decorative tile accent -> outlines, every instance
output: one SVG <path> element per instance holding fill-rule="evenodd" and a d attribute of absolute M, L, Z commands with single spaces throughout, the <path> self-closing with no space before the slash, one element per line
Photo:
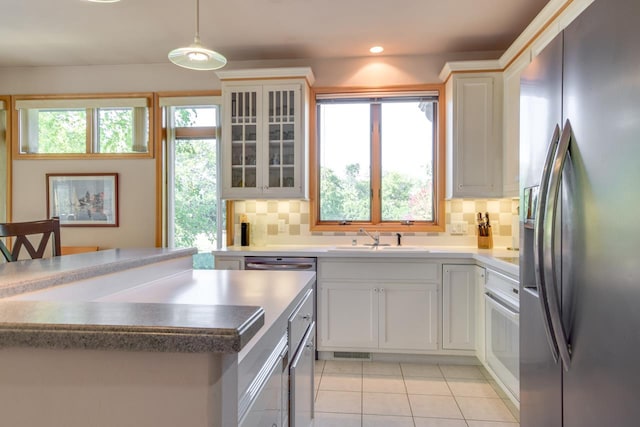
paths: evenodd
<path fill-rule="evenodd" d="M 289 235 L 293 236 L 300 235 L 300 225 L 298 224 L 290 224 L 289 227 Z"/>
<path fill-rule="evenodd" d="M 269 236 L 278 236 L 286 239 L 287 236 L 338 236 L 351 235 L 351 233 L 337 232 L 310 232 L 310 202 L 301 200 L 246 200 L 234 202 L 234 220 L 237 225 L 241 214 L 247 214 L 250 222 L 254 222 L 257 214 L 266 214 L 267 232 Z M 422 233 L 403 233 L 406 237 L 411 235 L 437 237 L 450 235 L 451 223 L 463 221 L 468 224 L 467 236 L 476 236 L 477 212 L 488 212 L 493 226 L 493 232 L 494 236 L 508 237 L 512 235 L 512 216 L 518 212 L 519 199 L 481 199 L 477 200 L 457 199 L 445 201 L 445 232 L 441 233 L 434 232 Z M 286 226 L 284 234 L 278 232 L 278 221 L 284 221 Z"/>
<path fill-rule="evenodd" d="M 277 235 L 278 233 L 278 224 L 268 224 L 267 227 L 267 234 L 270 235 Z"/>
<path fill-rule="evenodd" d="M 267 212 L 270 213 L 278 213 L 278 209 L 279 203 L 276 201 L 268 201 L 267 204 Z"/>

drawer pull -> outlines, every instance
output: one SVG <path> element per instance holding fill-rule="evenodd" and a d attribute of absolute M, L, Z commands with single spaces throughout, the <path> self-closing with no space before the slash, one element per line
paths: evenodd
<path fill-rule="evenodd" d="M 302 316 L 302 319 L 306 321 L 308 321 L 312 319 L 312 315 L 311 314 L 307 314 L 307 315 Z"/>

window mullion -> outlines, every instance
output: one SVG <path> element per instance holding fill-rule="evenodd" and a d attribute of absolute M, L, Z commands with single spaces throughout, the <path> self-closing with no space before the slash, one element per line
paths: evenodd
<path fill-rule="evenodd" d="M 97 135 L 96 130 L 98 129 L 97 118 L 97 109 L 93 108 L 87 108 L 86 111 L 86 153 L 90 154 L 98 152 L 97 147 Z"/>
<path fill-rule="evenodd" d="M 371 220 L 372 224 L 379 224 L 381 221 L 381 202 L 380 198 L 381 192 L 381 103 L 371 103 L 371 119 L 372 123 L 371 142 Z"/>

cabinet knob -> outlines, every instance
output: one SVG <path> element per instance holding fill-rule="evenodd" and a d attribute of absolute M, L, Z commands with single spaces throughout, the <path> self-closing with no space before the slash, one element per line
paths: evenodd
<path fill-rule="evenodd" d="M 309 314 L 302 316 L 302 319 L 306 321 L 312 320 L 310 319 L 312 318 L 311 314 Z"/>

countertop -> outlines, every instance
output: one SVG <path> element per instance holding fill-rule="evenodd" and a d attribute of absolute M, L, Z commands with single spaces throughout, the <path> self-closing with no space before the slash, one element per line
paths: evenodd
<path fill-rule="evenodd" d="M 372 257 L 389 258 L 409 258 L 432 259 L 450 262 L 458 260 L 473 260 L 483 266 L 498 269 L 517 278 L 519 274 L 519 251 L 505 248 L 479 249 L 475 247 L 433 246 L 385 246 L 375 249 L 361 248 L 353 250 L 347 245 L 268 245 L 266 246 L 233 246 L 213 251 L 214 256 L 235 256 L 314 257 L 325 258 L 329 257 L 352 258 L 368 258 Z"/>
<path fill-rule="evenodd" d="M 313 272 L 270 272 L 263 274 L 247 271 L 190 270 L 192 250 L 141 249 L 137 250 L 115 250 L 59 257 L 47 260 L 22 261 L 2 266 L 4 298 L 0 300 L 0 346 L 100 349 L 144 351 L 200 352 L 245 353 L 272 322 L 290 307 L 315 278 Z M 149 273 L 153 279 L 140 281 Z M 279 292 L 272 292 L 275 283 Z"/>
<path fill-rule="evenodd" d="M 73 255 L 5 263 L 0 264 L 0 298 L 37 290 L 133 268 L 140 267 L 159 262 L 193 255 L 198 252 L 195 248 L 179 249 L 140 248 L 142 249 L 113 249 Z"/>

